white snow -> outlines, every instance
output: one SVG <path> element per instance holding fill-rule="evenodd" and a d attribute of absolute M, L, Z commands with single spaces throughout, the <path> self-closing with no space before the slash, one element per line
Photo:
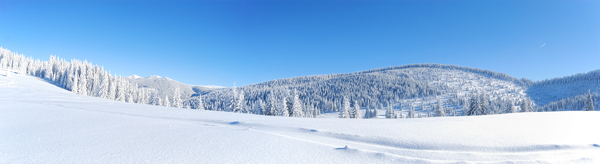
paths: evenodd
<path fill-rule="evenodd" d="M 600 112 L 569 112 L 523 113 L 467 117 L 423 118 L 419 119 L 350 119 L 328 118 L 290 118 L 208 111 L 202 111 L 127 103 L 74 94 L 36 77 L 14 74 L 7 76 L 0 74 L 0 163 L 465 163 L 600 163 L 600 134 L 597 129 L 600 124 Z M 385 111 L 379 111 L 380 116 Z"/>

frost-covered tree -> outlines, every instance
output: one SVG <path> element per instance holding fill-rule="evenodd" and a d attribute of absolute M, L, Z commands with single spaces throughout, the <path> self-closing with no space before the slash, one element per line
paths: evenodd
<path fill-rule="evenodd" d="M 358 104 L 359 103 L 355 101 L 354 103 L 354 107 L 352 111 L 352 114 L 349 115 L 354 116 L 353 118 L 360 119 L 362 119 L 362 113 L 360 111 L 360 105 Z"/>
<path fill-rule="evenodd" d="M 183 106 L 183 100 L 182 102 L 181 97 L 180 93 L 181 95 L 180 91 L 181 92 L 179 87 L 176 87 L 173 93 L 174 93 L 173 98 L 173 107 L 180 108 L 184 107 Z"/>
<path fill-rule="evenodd" d="M 416 114 L 415 112 L 415 108 L 414 105 L 410 104 L 409 103 L 410 108 L 406 118 L 415 118 Z"/>
<path fill-rule="evenodd" d="M 281 116 L 285 117 L 289 117 L 289 108 L 288 106 L 289 104 L 286 98 L 284 97 L 282 100 L 282 104 L 280 110 Z"/>
<path fill-rule="evenodd" d="M 301 102 L 298 94 L 297 91 L 294 91 L 293 106 L 292 104 L 293 109 L 292 116 L 295 117 L 304 117 L 303 107 L 302 106 L 302 102 Z"/>
<path fill-rule="evenodd" d="M 391 119 L 395 119 L 396 116 L 395 111 L 392 106 L 391 104 L 392 103 L 388 104 L 385 116 L 387 117 L 385 118 Z"/>
<path fill-rule="evenodd" d="M 277 103 L 274 95 L 272 94 L 270 94 L 268 100 L 269 100 L 266 105 L 265 113 L 263 114 L 268 115 L 276 116 L 278 115 L 278 111 L 276 103 Z"/>
<path fill-rule="evenodd" d="M 445 109 L 443 109 L 442 104 L 441 106 L 442 102 L 439 98 L 436 105 L 435 116 L 438 117 L 445 117 L 446 113 L 445 114 Z"/>
<path fill-rule="evenodd" d="M 164 97 L 162 105 L 166 107 L 171 107 L 171 102 L 168 97 L 168 95 L 164 95 L 166 96 Z"/>
<path fill-rule="evenodd" d="M 479 96 L 479 103 L 478 101 L 479 108 L 477 113 L 479 113 L 476 115 L 485 115 L 491 113 L 492 113 L 489 107 L 489 103 L 490 101 L 488 96 L 485 90 L 482 90 L 481 94 Z"/>
<path fill-rule="evenodd" d="M 195 107 L 195 109 L 200 110 L 205 110 L 204 103 L 204 102 L 203 98 L 199 96 L 197 99 L 197 103 Z"/>
<path fill-rule="evenodd" d="M 475 93 L 473 94 L 472 94 L 468 102 L 469 102 L 469 105 L 467 110 L 467 114 L 468 116 L 475 115 L 481 115 L 482 113 L 480 109 L 481 105 L 479 104 L 480 102 L 478 97 L 476 93 Z"/>
<path fill-rule="evenodd" d="M 339 117 L 342 118 L 350 118 L 350 112 L 349 114 L 350 107 L 350 103 L 348 98 L 344 98 L 343 102 L 343 106 L 341 110 L 339 112 Z"/>
<path fill-rule="evenodd" d="M 369 105 L 367 105 L 367 109 L 365 110 L 365 114 L 363 118 L 372 118 L 371 110 Z"/>
<path fill-rule="evenodd" d="M 517 110 L 512 101 L 513 100 L 508 99 L 510 100 L 505 101 L 505 108 L 504 113 L 516 113 L 517 111 Z"/>
<path fill-rule="evenodd" d="M 98 97 L 103 98 L 108 98 L 109 86 L 109 77 L 107 73 L 102 73 L 100 77 L 101 77 L 101 81 L 99 86 L 98 89 L 97 94 L 98 92 Z"/>
<path fill-rule="evenodd" d="M 588 89 L 588 93 L 586 97 L 585 105 L 583 110 L 586 111 L 595 111 L 594 107 L 594 103 L 592 97 L 591 91 L 589 90 Z"/>
<path fill-rule="evenodd" d="M 528 98 L 524 98 L 521 102 L 520 106 L 521 110 L 521 112 L 531 112 L 533 111 L 533 107 L 530 99 Z"/>

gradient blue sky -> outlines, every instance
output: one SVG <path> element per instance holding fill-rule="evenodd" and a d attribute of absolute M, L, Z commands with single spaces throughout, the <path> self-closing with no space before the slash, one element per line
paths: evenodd
<path fill-rule="evenodd" d="M 2 1 L 0 3 L 0 46 L 30 56 L 47 60 L 51 54 L 68 59 L 86 59 L 124 77 L 133 74 L 142 76 L 157 75 L 171 78 L 187 84 L 232 86 L 234 80 L 238 85 L 246 85 L 275 79 L 308 75 L 344 73 L 415 63 L 436 63 L 460 65 L 485 69 L 509 74 L 518 78 L 526 77 L 535 80 L 557 77 L 600 69 L 600 1 L 251 1 L 64 1 Z"/>

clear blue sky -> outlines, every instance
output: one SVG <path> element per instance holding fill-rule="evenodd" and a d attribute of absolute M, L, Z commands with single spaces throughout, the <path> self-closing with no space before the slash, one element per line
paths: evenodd
<path fill-rule="evenodd" d="M 47 60 L 50 55 L 56 55 L 68 59 L 86 59 L 124 77 L 133 74 L 143 76 L 156 75 L 168 77 L 187 84 L 232 86 L 234 81 L 241 86 L 275 79 L 318 74 L 347 73 L 383 67 L 419 63 L 433 63 L 452 64 L 480 68 L 509 74 L 518 78 L 524 77 L 537 80 L 586 72 L 600 68 L 600 1 L 368 1 L 260 1 L 256 2 L 244 1 L 150 1 L 97 1 L 91 2 L 65 1 L 0 1 L 0 46 L 30 56 Z"/>

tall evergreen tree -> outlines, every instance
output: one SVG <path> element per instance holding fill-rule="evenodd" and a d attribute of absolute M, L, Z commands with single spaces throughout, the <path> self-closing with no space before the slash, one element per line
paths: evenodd
<path fill-rule="evenodd" d="M 473 94 L 472 94 L 468 102 L 469 102 L 468 111 L 467 109 L 467 114 L 468 116 L 475 115 L 480 115 L 480 109 L 478 108 L 482 107 L 479 105 L 479 101 L 478 97 L 476 93 L 475 93 Z"/>
<path fill-rule="evenodd" d="M 510 100 L 505 101 L 505 108 L 504 112 L 507 113 L 516 113 L 517 111 L 517 110 L 512 101 L 513 100 L 508 99 Z"/>
<path fill-rule="evenodd" d="M 302 102 L 301 102 L 298 94 L 297 91 L 294 91 L 293 106 L 293 117 L 303 117 L 304 112 L 303 114 Z"/>
<path fill-rule="evenodd" d="M 162 105 L 166 107 L 171 107 L 171 102 L 168 97 L 168 95 L 164 95 L 166 96 L 164 97 Z"/>
<path fill-rule="evenodd" d="M 386 118 L 391 119 L 395 119 L 396 115 L 391 103 L 389 103 L 387 107 L 386 114 Z"/>
<path fill-rule="evenodd" d="M 416 114 L 415 112 L 415 108 L 414 105 L 410 104 L 408 105 L 410 105 L 410 109 L 408 113 L 407 118 L 415 118 Z"/>
<path fill-rule="evenodd" d="M 282 104 L 280 110 L 281 116 L 285 117 L 289 117 L 289 109 L 287 100 L 284 96 L 282 99 Z"/>
<path fill-rule="evenodd" d="M 588 91 L 588 95 L 587 93 L 584 109 L 584 111 L 595 111 L 594 107 L 594 103 L 592 97 L 591 91 L 589 89 Z"/>
<path fill-rule="evenodd" d="M 360 111 L 360 106 L 356 100 L 354 103 L 354 107 L 352 111 L 352 114 L 350 115 L 355 116 L 352 118 L 361 119 L 362 119 L 362 115 Z"/>
<path fill-rule="evenodd" d="M 350 112 L 349 114 L 350 107 L 350 103 L 348 98 L 344 98 L 343 102 L 343 106 L 341 110 L 339 112 L 339 117 L 342 118 L 350 118 Z"/>
<path fill-rule="evenodd" d="M 180 88 L 178 87 L 176 87 L 175 91 L 174 89 L 173 102 L 173 107 L 180 108 L 184 107 L 183 106 L 183 101 L 181 99 L 180 92 Z"/>
<path fill-rule="evenodd" d="M 436 105 L 435 116 L 438 117 L 445 117 L 446 113 L 445 114 L 445 109 L 443 109 L 441 103 L 442 105 L 442 103 L 440 99 L 439 98 Z"/>

